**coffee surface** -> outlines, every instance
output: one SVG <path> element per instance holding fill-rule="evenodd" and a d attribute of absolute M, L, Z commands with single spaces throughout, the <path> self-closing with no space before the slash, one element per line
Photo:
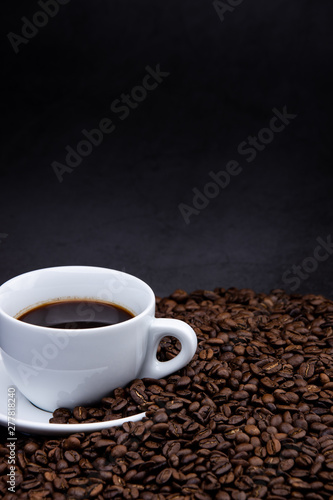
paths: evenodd
<path fill-rule="evenodd" d="M 24 322 L 40 326 L 63 329 L 81 329 L 96 328 L 123 322 L 134 317 L 132 313 L 118 305 L 100 301 L 88 300 L 80 300 L 74 299 L 72 300 L 62 300 L 45 303 L 26 312 L 17 318 Z"/>

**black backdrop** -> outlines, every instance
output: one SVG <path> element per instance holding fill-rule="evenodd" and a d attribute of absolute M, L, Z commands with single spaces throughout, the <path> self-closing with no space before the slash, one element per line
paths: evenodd
<path fill-rule="evenodd" d="M 216 2 L 200 0 L 137 1 L 119 0 L 29 1 L 2 4 L 3 71 L 0 224 L 0 282 L 35 268 L 76 264 L 103 266 L 123 270 L 145 279 L 159 295 L 169 294 L 176 288 L 249 287 L 261 292 L 280 287 L 298 293 L 314 292 L 333 297 L 332 200 L 332 22 L 333 7 L 331 0 L 316 2 L 308 0 L 228 0 Z M 92 131 L 106 118 L 107 133 L 92 136 L 96 145 L 87 145 L 83 130 Z M 67 147 L 81 150 L 83 157 L 70 156 L 71 166 L 66 165 Z M 239 175 L 224 176 L 232 161 Z M 212 172 L 219 176 L 222 186 L 212 185 Z M 119 101 L 132 94 L 125 109 Z M 285 118 L 272 119 L 282 113 Z"/>

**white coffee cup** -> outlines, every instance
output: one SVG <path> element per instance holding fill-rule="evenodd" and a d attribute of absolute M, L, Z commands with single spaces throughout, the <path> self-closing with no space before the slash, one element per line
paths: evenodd
<path fill-rule="evenodd" d="M 116 387 L 122 387 L 137 378 L 162 378 L 186 365 L 192 358 L 196 350 L 197 342 L 195 333 L 190 326 L 180 320 L 155 318 L 155 296 L 150 287 L 140 279 L 123 272 L 103 268 L 79 266 L 70 266 L 41 269 L 23 274 L 8 281 L 0 287 L 0 343 L 4 365 L 15 385 L 33 404 L 44 410 L 53 411 L 59 407 L 72 408 L 76 406 L 93 404 Z M 59 329 L 33 325 L 17 319 L 25 312 L 39 305 L 55 300 L 72 298 L 110 302 L 123 307 L 133 313 L 134 317 L 121 323 L 96 328 L 80 329 Z M 166 336 L 175 336 L 181 343 L 181 351 L 174 359 L 164 362 L 157 361 L 156 354 L 160 340 Z"/>

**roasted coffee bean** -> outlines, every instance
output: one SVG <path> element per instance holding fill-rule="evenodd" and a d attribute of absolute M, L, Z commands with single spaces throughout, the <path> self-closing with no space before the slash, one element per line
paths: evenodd
<path fill-rule="evenodd" d="M 67 490 L 68 488 L 68 483 L 66 479 L 61 477 L 56 477 L 53 482 L 54 486 L 57 490 Z"/>
<path fill-rule="evenodd" d="M 69 498 L 79 499 L 83 499 L 86 498 L 86 489 L 78 486 L 74 486 L 76 487 L 71 487 L 67 490 L 67 494 Z"/>
<path fill-rule="evenodd" d="M 70 417 L 71 413 L 69 409 L 65 408 L 57 408 L 53 413 L 53 415 L 55 418 L 60 417 L 68 417 L 66 418 Z"/>
<path fill-rule="evenodd" d="M 76 486 L 85 486 L 89 484 L 89 479 L 84 477 L 77 477 L 70 479 L 68 482 L 69 485 Z"/>
<path fill-rule="evenodd" d="M 81 406 L 79 406 L 74 408 L 73 413 L 74 418 L 79 421 L 83 421 L 87 419 L 88 414 L 87 409 Z"/>
<path fill-rule="evenodd" d="M 252 436 L 256 436 L 260 435 L 260 431 L 258 427 L 254 425 L 245 425 L 244 430 L 248 435 Z"/>
<path fill-rule="evenodd" d="M 167 469 L 163 469 L 157 476 L 156 479 L 156 483 L 160 485 L 163 485 L 169 481 L 171 481 L 170 480 L 172 476 L 172 469 L 166 468 Z"/>
<path fill-rule="evenodd" d="M 102 483 L 97 483 L 99 484 L 94 484 L 87 487 L 86 489 L 86 493 L 88 496 L 88 498 L 95 498 L 102 494 L 104 486 Z M 133 496 L 132 497 L 133 499 Z"/>
<path fill-rule="evenodd" d="M 81 444 L 80 440 L 76 437 L 75 436 L 71 436 L 63 441 L 63 449 L 66 450 L 76 450 L 80 448 Z"/>
<path fill-rule="evenodd" d="M 110 452 L 111 457 L 116 458 L 120 458 L 124 457 L 127 451 L 127 447 L 123 445 L 117 445 L 113 447 Z"/>
<path fill-rule="evenodd" d="M 68 450 L 66 451 L 65 451 L 64 455 L 65 461 L 66 459 L 68 463 L 78 463 L 81 458 L 81 456 L 77 451 L 73 450 Z"/>
<path fill-rule="evenodd" d="M 39 446 L 38 444 L 34 442 L 29 440 L 24 446 L 24 448 L 23 448 L 26 455 L 31 455 L 36 452 L 39 448 Z"/>

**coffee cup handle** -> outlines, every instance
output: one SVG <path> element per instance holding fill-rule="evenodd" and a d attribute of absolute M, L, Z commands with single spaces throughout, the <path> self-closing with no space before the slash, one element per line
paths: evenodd
<path fill-rule="evenodd" d="M 150 325 L 148 345 L 147 353 L 140 374 L 139 378 L 149 378 L 160 379 L 178 370 L 188 364 L 196 352 L 197 344 L 197 338 L 195 332 L 189 325 L 182 321 L 174 319 L 159 318 L 155 318 Z M 181 350 L 177 356 L 169 361 L 163 362 L 158 361 L 156 356 L 158 347 L 161 340 L 167 336 L 172 336 L 177 338 L 181 344 Z"/>

